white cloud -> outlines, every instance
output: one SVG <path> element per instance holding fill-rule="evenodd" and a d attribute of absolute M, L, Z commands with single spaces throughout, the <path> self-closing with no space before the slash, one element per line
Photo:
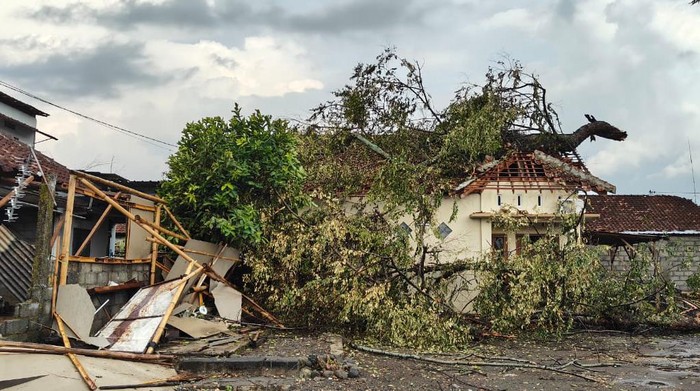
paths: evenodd
<path fill-rule="evenodd" d="M 655 3 L 654 8 L 655 12 L 651 26 L 657 33 L 681 50 L 692 51 L 700 51 L 700 12 L 694 9 L 690 9 L 686 2 L 679 2 L 677 3 Z"/>
<path fill-rule="evenodd" d="M 672 163 L 667 165 L 663 168 L 659 174 L 666 178 L 670 179 L 675 178 L 682 176 L 689 176 L 691 173 L 690 155 L 681 155 Z"/>
<path fill-rule="evenodd" d="M 303 92 L 309 90 L 323 88 L 323 83 L 312 77 L 313 67 L 304 49 L 294 42 L 267 37 L 247 37 L 242 48 L 228 47 L 215 41 L 202 41 L 192 44 L 163 41 L 151 41 L 146 48 L 157 68 L 164 72 L 195 70 L 187 82 L 190 86 L 198 84 L 207 87 L 202 89 L 209 97 L 233 98 L 237 96 L 248 96 L 253 95 L 265 97 L 282 96 L 291 92 Z"/>
<path fill-rule="evenodd" d="M 664 152 L 659 146 L 648 139 L 628 139 L 623 142 L 610 145 L 606 148 L 594 154 L 587 159 L 586 163 L 592 173 L 599 176 L 608 177 L 627 171 L 637 169 L 644 164 L 659 158 Z"/>
<path fill-rule="evenodd" d="M 479 23 L 484 27 L 490 29 L 513 28 L 525 31 L 535 31 L 544 17 L 543 15 L 536 15 L 524 8 L 514 8 L 499 12 L 498 12 Z"/>
<path fill-rule="evenodd" d="M 585 1 L 577 2 L 575 22 L 587 27 L 587 33 L 601 41 L 609 42 L 614 38 L 617 32 L 618 28 L 617 24 L 609 22 L 607 16 L 607 10 L 609 5 L 615 2 L 614 0 L 591 0 Z"/>

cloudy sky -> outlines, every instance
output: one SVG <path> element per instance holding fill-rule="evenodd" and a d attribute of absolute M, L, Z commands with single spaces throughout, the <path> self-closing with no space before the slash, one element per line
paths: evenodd
<path fill-rule="evenodd" d="M 505 56 L 519 59 L 527 69 L 539 75 L 560 115 L 565 132 L 584 125 L 586 112 L 628 131 L 628 139 L 621 143 L 598 139 L 579 148 L 592 173 L 616 185 L 620 194 L 672 193 L 692 198 L 693 185 L 689 149 L 694 153 L 696 177 L 700 172 L 700 6 L 689 6 L 687 0 L 571 0 L 505 1 L 469 0 L 435 1 L 407 0 L 280 1 L 208 0 L 35 1 L 3 0 L 0 15 L 0 80 L 23 89 L 52 102 L 121 127 L 176 145 L 184 124 L 206 116 L 228 116 L 235 101 L 248 113 L 254 109 L 286 119 L 305 119 L 313 106 L 330 98 L 330 92 L 343 86 L 356 63 L 370 61 L 386 47 L 396 46 L 398 54 L 422 63 L 427 87 L 439 107 L 445 106 L 461 83 L 481 83 L 487 67 Z M 68 113 L 0 86 L 1 90 L 51 114 L 39 120 L 39 128 L 59 138 L 41 143 L 36 147 L 71 168 L 112 171 L 131 179 L 159 179 L 167 169 L 166 158 L 175 149 L 166 145 L 139 140 Z"/>

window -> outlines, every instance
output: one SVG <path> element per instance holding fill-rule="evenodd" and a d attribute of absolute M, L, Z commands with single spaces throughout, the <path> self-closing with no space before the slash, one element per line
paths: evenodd
<path fill-rule="evenodd" d="M 441 238 L 441 239 L 445 239 L 452 231 L 452 230 L 448 225 L 443 222 L 438 226 L 438 232 Z"/>
<path fill-rule="evenodd" d="M 501 194 L 498 194 L 497 197 L 497 205 L 500 206 L 502 205 L 502 198 Z"/>
<path fill-rule="evenodd" d="M 502 256 L 507 257 L 508 252 L 507 251 L 507 238 L 505 234 L 492 234 L 492 250 L 494 253 L 504 255 Z"/>
<path fill-rule="evenodd" d="M 540 195 L 538 195 L 537 200 L 537 204 L 538 206 L 542 206 L 542 196 Z"/>
<path fill-rule="evenodd" d="M 517 206 L 521 206 L 521 195 L 518 195 L 517 198 Z"/>

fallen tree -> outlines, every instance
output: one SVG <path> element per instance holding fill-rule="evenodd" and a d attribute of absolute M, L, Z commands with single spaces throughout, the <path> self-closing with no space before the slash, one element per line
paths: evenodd
<path fill-rule="evenodd" d="M 425 87 L 420 64 L 397 57 L 393 50 L 384 51 L 373 64 L 360 64 L 354 69 L 350 84 L 334 93 L 334 99 L 315 108 L 309 121 L 294 126 L 257 113 L 246 120 L 237 108 L 229 124 L 219 118 L 202 120 L 187 127 L 177 153 L 170 160 L 171 170 L 162 189 L 163 197 L 180 203 L 178 215 L 190 231 L 202 230 L 245 249 L 246 285 L 291 327 L 330 328 L 396 345 L 460 347 L 476 335 L 497 330 L 531 330 L 537 328 L 558 333 L 569 328 L 575 315 L 600 298 L 602 290 L 586 291 L 601 274 L 592 266 L 594 257 L 583 248 L 569 248 L 549 254 L 544 242 L 527 250 L 540 257 L 517 272 L 502 260 L 494 263 L 488 258 L 445 263 L 440 250 L 425 239 L 432 237 L 436 209 L 448 192 L 487 159 L 498 158 L 513 150 L 527 151 L 538 148 L 575 153 L 575 147 L 593 135 L 621 141 L 627 135 L 606 122 L 594 120 L 569 135 L 561 131 L 557 115 L 536 75 L 526 73 L 517 61 L 488 70 L 484 86 L 467 86 L 459 90 L 450 104 L 442 109 L 435 107 Z M 489 275 L 476 303 L 482 317 L 466 316 L 450 304 L 447 293 L 451 278 L 468 269 Z M 415 230 L 410 237 L 396 222 L 408 215 Z M 535 270 L 541 273 L 535 282 L 519 277 Z M 609 301 L 602 301 L 591 314 L 601 314 Z M 562 232 L 552 232 L 552 237 L 571 234 L 569 225 Z M 509 301 L 515 293 L 522 304 Z M 579 243 L 573 235 L 568 243 Z"/>

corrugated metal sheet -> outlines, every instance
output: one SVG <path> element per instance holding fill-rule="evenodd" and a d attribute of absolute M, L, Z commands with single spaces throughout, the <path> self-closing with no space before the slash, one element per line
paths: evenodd
<path fill-rule="evenodd" d="M 0 224 L 0 283 L 5 286 L 7 290 L 15 296 L 16 300 L 20 302 L 28 299 L 32 276 L 32 267 L 35 250 L 34 246 L 21 240 L 12 233 L 8 227 Z"/>
<path fill-rule="evenodd" d="M 156 330 L 163 318 L 168 307 L 173 300 L 179 286 L 185 282 L 182 278 L 156 285 L 141 288 L 99 332 L 98 336 L 106 338 L 111 344 L 108 350 L 127 352 L 144 353 L 153 338 Z"/>

